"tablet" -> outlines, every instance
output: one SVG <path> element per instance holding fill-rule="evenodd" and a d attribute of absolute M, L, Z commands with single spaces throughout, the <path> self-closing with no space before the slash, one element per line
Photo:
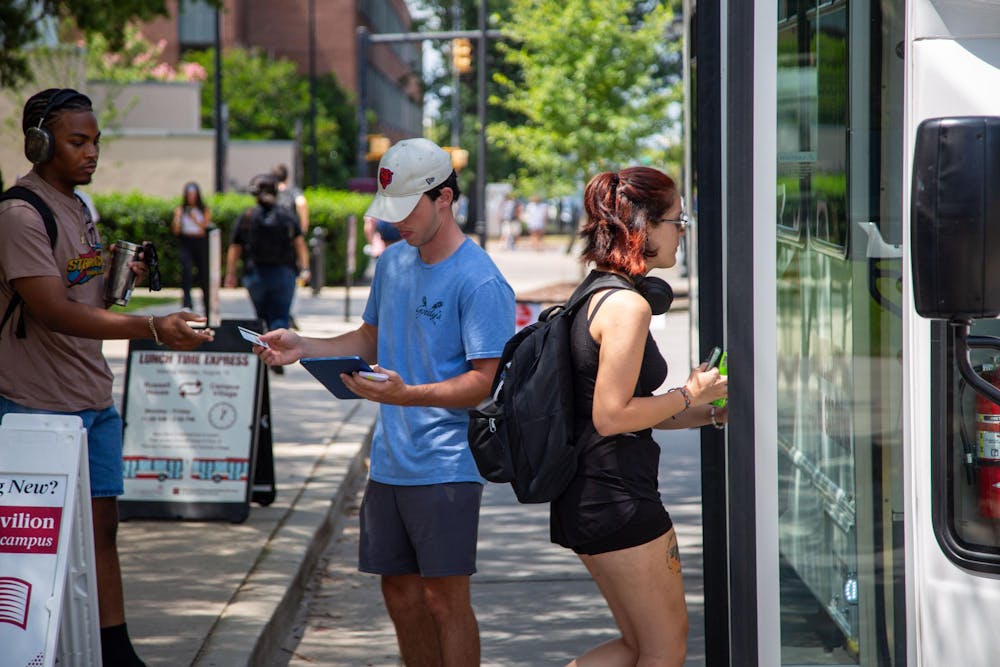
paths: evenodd
<path fill-rule="evenodd" d="M 360 397 L 345 386 L 340 377 L 340 373 L 351 373 L 357 371 L 373 372 L 370 366 L 358 356 L 350 356 L 346 357 L 332 357 L 304 358 L 299 362 L 336 397 L 342 399 L 356 399 Z"/>

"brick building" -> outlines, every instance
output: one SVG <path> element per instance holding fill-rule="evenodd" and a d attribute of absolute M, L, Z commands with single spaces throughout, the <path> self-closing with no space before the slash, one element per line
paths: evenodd
<path fill-rule="evenodd" d="M 405 32 L 411 30 L 412 18 L 404 0 L 224 0 L 220 36 L 222 47 L 257 48 L 275 58 L 283 57 L 296 62 L 301 73 L 308 74 L 310 62 L 310 17 L 315 29 L 315 70 L 317 74 L 333 73 L 345 89 L 356 94 L 358 89 L 356 27 L 364 25 L 373 33 Z M 420 135 L 422 131 L 421 49 L 419 44 L 373 46 L 368 55 L 367 83 L 368 109 L 376 113 L 378 120 L 372 130 L 383 133 L 394 139 Z M 159 19 L 142 26 L 143 35 L 151 41 L 166 40 L 163 59 L 175 66 L 185 50 L 211 47 L 214 43 L 215 9 L 198 0 L 185 0 L 179 13 L 176 0 L 170 0 L 171 18 Z"/>

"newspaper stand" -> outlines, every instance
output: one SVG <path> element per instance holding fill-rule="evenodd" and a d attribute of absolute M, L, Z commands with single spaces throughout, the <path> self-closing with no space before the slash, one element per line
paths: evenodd
<path fill-rule="evenodd" d="M 97 591 L 85 430 L 79 417 L 57 415 L 7 414 L 0 425 L 0 644 L 3 648 L 2 664 L 14 667 L 48 667 L 57 664 L 79 667 L 99 667 L 101 660 Z"/>
<path fill-rule="evenodd" d="M 144 340 L 129 343 L 122 416 L 124 421 L 123 446 L 125 493 L 119 499 L 119 515 L 124 520 L 141 518 L 246 521 L 250 501 L 268 505 L 275 496 L 268 381 L 264 365 L 237 331 L 237 326 L 260 330 L 261 324 L 256 320 L 223 320 L 215 332 L 215 340 L 189 352 L 174 351 Z"/>

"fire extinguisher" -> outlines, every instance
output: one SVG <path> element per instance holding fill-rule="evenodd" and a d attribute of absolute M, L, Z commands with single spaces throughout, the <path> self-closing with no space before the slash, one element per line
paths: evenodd
<path fill-rule="evenodd" d="M 978 509 L 981 517 L 995 519 L 1000 519 L 1000 406 L 977 393 L 976 398 L 976 466 L 978 482 Z M 981 373 L 983 379 L 1000 388 L 1000 368 L 991 365 L 985 367 Z"/>

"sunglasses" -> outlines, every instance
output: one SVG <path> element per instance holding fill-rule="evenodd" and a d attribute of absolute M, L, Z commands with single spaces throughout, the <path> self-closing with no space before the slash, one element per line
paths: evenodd
<path fill-rule="evenodd" d="M 161 273 L 159 268 L 158 255 L 154 244 L 150 242 L 146 242 L 143 246 L 143 261 L 147 266 L 149 270 L 148 281 L 150 291 L 159 291 L 162 287 Z"/>
<path fill-rule="evenodd" d="M 672 219 L 664 219 L 660 220 L 660 223 L 672 223 L 676 225 L 678 229 L 678 232 L 682 232 L 686 231 L 690 224 L 690 220 L 688 215 L 685 210 L 684 201 L 683 196 L 680 200 L 681 206 L 681 212 L 678 218 Z"/>
<path fill-rule="evenodd" d="M 682 212 L 677 219 L 664 219 L 659 222 L 664 223 L 672 223 L 677 225 L 679 233 L 686 231 L 690 224 L 690 220 L 688 216 L 685 212 Z"/>

